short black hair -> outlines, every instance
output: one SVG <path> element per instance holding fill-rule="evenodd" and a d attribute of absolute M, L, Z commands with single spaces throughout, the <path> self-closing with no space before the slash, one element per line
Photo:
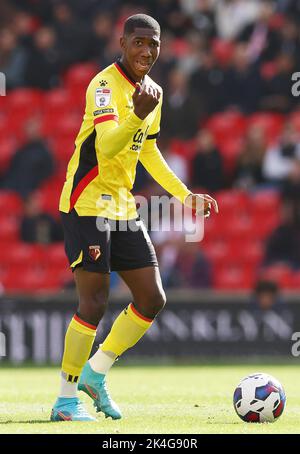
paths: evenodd
<path fill-rule="evenodd" d="M 124 24 L 124 35 L 128 35 L 134 32 L 135 28 L 147 28 L 152 29 L 158 32 L 159 36 L 161 31 L 159 23 L 152 17 L 148 15 L 144 14 L 136 14 L 127 18 Z"/>
<path fill-rule="evenodd" d="M 279 289 L 278 290 L 278 286 L 276 282 L 269 280 L 261 280 L 259 281 L 258 281 L 255 287 L 255 293 L 256 295 L 267 292 L 268 293 L 277 294 Z"/>

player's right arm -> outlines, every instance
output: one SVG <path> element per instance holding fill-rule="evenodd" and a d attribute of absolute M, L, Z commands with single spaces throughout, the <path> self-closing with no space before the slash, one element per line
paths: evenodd
<path fill-rule="evenodd" d="M 113 77 L 109 75 L 105 75 L 102 87 L 97 76 L 89 86 L 87 92 L 87 104 L 92 115 L 97 135 L 98 150 L 106 157 L 110 159 L 112 158 L 123 149 L 131 138 L 133 134 L 143 121 L 140 117 L 139 119 L 134 112 L 130 112 L 126 120 L 119 124 L 119 113 L 118 115 L 120 100 L 119 91 L 119 87 Z"/>
<path fill-rule="evenodd" d="M 159 100 L 159 94 L 148 89 L 141 91 L 139 83 L 132 98 L 133 99 L 134 109 L 121 124 L 119 124 L 118 109 L 118 89 L 112 80 L 110 80 L 107 87 L 105 87 L 106 93 L 97 85 L 91 84 L 88 90 L 88 103 L 93 107 L 94 123 L 97 134 L 97 139 L 99 147 L 104 156 L 110 159 L 119 153 L 124 148 L 144 119 L 155 107 Z"/>

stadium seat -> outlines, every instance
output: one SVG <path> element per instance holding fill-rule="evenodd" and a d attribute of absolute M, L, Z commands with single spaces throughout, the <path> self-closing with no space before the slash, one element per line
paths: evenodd
<path fill-rule="evenodd" d="M 78 112 L 69 112 L 67 113 L 63 111 L 58 113 L 50 112 L 44 115 L 42 119 L 42 132 L 44 136 L 50 138 L 54 136 L 57 140 L 61 140 L 61 138 L 68 137 L 72 136 L 74 142 L 78 133 L 82 120 L 82 115 L 78 114 Z"/>
<path fill-rule="evenodd" d="M 66 167 L 65 165 L 63 169 L 61 172 L 57 173 L 45 181 L 44 184 L 40 187 L 39 191 L 43 193 L 47 193 L 50 198 L 52 193 L 59 193 L 61 190 L 65 181 L 66 171 Z"/>
<path fill-rule="evenodd" d="M 251 207 L 253 214 L 269 216 L 269 215 L 278 214 L 280 210 L 281 200 L 280 193 L 275 190 L 264 190 L 253 193 L 251 196 L 250 201 Z"/>
<path fill-rule="evenodd" d="M 186 40 L 181 38 L 177 38 L 173 40 L 172 44 L 172 48 L 173 54 L 179 57 L 184 57 L 189 52 L 189 48 L 188 44 Z"/>
<path fill-rule="evenodd" d="M 259 240 L 263 240 L 274 231 L 274 229 L 278 226 L 280 222 L 279 213 L 277 212 L 267 214 L 263 212 L 257 212 L 256 214 L 254 210 L 253 215 L 253 238 Z"/>
<path fill-rule="evenodd" d="M 73 136 L 74 143 L 82 122 L 82 114 L 74 113 L 73 113 L 63 119 L 62 120 L 57 126 L 56 133 L 60 138 Z"/>
<path fill-rule="evenodd" d="M 214 269 L 213 285 L 216 290 L 232 291 L 243 290 L 249 290 L 253 288 L 255 281 L 255 270 L 250 266 L 231 265 L 227 264 L 221 268 Z"/>
<path fill-rule="evenodd" d="M 268 143 L 271 144 L 277 141 L 281 133 L 283 125 L 284 118 L 281 114 L 265 112 L 257 113 L 251 115 L 248 120 L 248 128 L 253 126 L 262 128 L 265 132 Z"/>
<path fill-rule="evenodd" d="M 61 243 L 57 243 L 47 246 L 45 250 L 45 254 L 47 258 L 47 262 L 49 266 L 55 269 L 67 269 L 70 267 L 69 266 L 65 251 L 64 244 L 62 241 Z"/>
<path fill-rule="evenodd" d="M 40 189 L 37 193 L 39 197 L 40 207 L 41 205 L 41 210 L 52 215 L 52 216 L 57 217 L 59 216 L 59 210 L 58 212 L 59 205 L 59 201 L 62 188 L 62 186 L 58 186 L 57 188 L 53 189 L 45 187 L 45 189 Z"/>
<path fill-rule="evenodd" d="M 231 61 L 234 50 L 234 45 L 231 41 L 215 38 L 212 42 L 212 51 L 219 64 L 222 66 L 228 66 L 228 65 Z"/>
<path fill-rule="evenodd" d="M 255 229 L 255 225 L 254 221 L 252 217 L 246 214 L 240 214 L 233 212 L 232 216 L 227 217 L 222 224 L 223 234 L 225 238 L 234 238 L 239 241 L 244 240 L 242 241 L 251 240 L 254 236 L 253 232 Z"/>
<path fill-rule="evenodd" d="M 218 143 L 219 149 L 223 158 L 225 170 L 227 174 L 232 174 L 235 168 L 238 156 L 240 155 L 243 145 L 243 138 L 240 136 L 236 137 L 230 137 L 225 139 Z"/>
<path fill-rule="evenodd" d="M 14 242 L 18 240 L 19 236 L 19 227 L 18 222 L 16 218 L 12 216 L 3 216 L 1 217 L 0 218 L 0 236 L 1 242 L 5 242 L 4 241 L 8 242 L 12 244 Z"/>
<path fill-rule="evenodd" d="M 177 139 L 170 140 L 169 147 L 171 151 L 171 152 L 186 158 L 188 160 L 192 158 L 194 154 L 194 141 L 191 140 L 185 141 Z"/>
<path fill-rule="evenodd" d="M 41 268 L 41 270 L 28 268 L 21 273 L 16 274 L 15 270 L 12 269 L 8 275 L 2 280 L 5 290 L 8 292 L 12 292 L 33 293 L 37 292 L 42 293 L 48 293 L 46 292 L 56 291 L 60 289 L 60 283 L 59 276 L 54 273 L 49 273 Z"/>
<path fill-rule="evenodd" d="M 4 173 L 8 168 L 12 158 L 15 153 L 17 149 L 17 144 L 16 140 L 11 137 L 7 137 L 3 135 L 0 140 L 0 165 L 1 173 Z"/>
<path fill-rule="evenodd" d="M 216 199 L 218 203 L 220 210 L 220 215 L 230 213 L 231 217 L 235 213 L 249 213 L 249 202 L 250 204 L 249 196 L 247 192 L 242 190 L 232 189 L 234 190 L 225 190 L 219 191 L 216 195 Z"/>
<path fill-rule="evenodd" d="M 260 264 L 262 260 L 264 251 L 263 245 L 261 241 L 253 239 L 245 241 L 240 241 L 232 237 L 228 244 L 228 252 L 227 261 L 234 264 L 247 264 L 257 268 Z"/>
<path fill-rule="evenodd" d="M 289 115 L 288 122 L 292 125 L 293 125 L 295 129 L 299 134 L 300 130 L 300 111 L 296 111 Z"/>
<path fill-rule="evenodd" d="M 73 90 L 82 89 L 86 90 L 90 82 L 95 75 L 99 72 L 99 68 L 96 64 L 92 63 L 79 63 L 74 65 L 69 69 L 67 71 L 64 78 L 66 85 L 71 91 L 73 94 Z"/>
<path fill-rule="evenodd" d="M 40 267 L 43 260 L 44 260 L 44 256 L 42 253 L 42 249 L 40 245 L 25 243 L 16 241 L 11 243 L 7 243 L 3 245 L 1 250 L 2 254 L 2 262 L 8 266 L 14 268 L 16 267 L 25 268 L 28 266 L 33 267 Z"/>
<path fill-rule="evenodd" d="M 241 113 L 229 111 L 227 112 L 217 113 L 212 116 L 208 120 L 205 125 L 211 132 L 214 136 L 216 141 L 220 143 L 224 140 L 234 137 L 240 137 L 244 135 L 246 129 L 247 123 L 246 119 Z"/>
<path fill-rule="evenodd" d="M 219 214 L 217 220 L 217 216 L 211 216 L 210 218 L 205 220 L 204 227 L 204 234 L 203 243 L 206 242 L 216 241 L 220 239 L 221 240 L 223 239 L 223 235 L 222 228 L 221 229 Z"/>
<path fill-rule="evenodd" d="M 48 115 L 55 114 L 59 114 L 62 112 L 71 112 L 77 109 L 77 105 L 74 106 L 74 99 L 76 99 L 69 90 L 62 88 L 57 88 L 45 93 L 44 98 L 44 110 Z"/>
<path fill-rule="evenodd" d="M 34 114 L 39 113 L 43 104 L 43 94 L 40 90 L 34 89 L 24 88 L 20 88 L 12 91 L 7 95 L 7 111 L 15 115 L 18 113 L 23 113 L 23 117 L 27 114 L 33 115 Z"/>
<path fill-rule="evenodd" d="M 295 291 L 299 292 L 300 288 L 300 271 L 296 271 L 292 272 L 291 276 L 289 289 Z"/>
<path fill-rule="evenodd" d="M 275 62 L 271 61 L 272 62 L 268 62 L 262 63 L 262 64 L 260 68 L 260 73 L 263 79 L 268 80 L 275 76 L 277 72 L 277 67 Z"/>
<path fill-rule="evenodd" d="M 228 242 L 218 239 L 220 240 L 212 241 L 204 241 L 201 243 L 201 247 L 205 253 L 206 257 L 213 263 L 217 262 L 219 263 L 223 263 L 224 261 L 228 261 L 229 253 L 229 247 Z"/>
<path fill-rule="evenodd" d="M 19 195 L 16 193 L 12 191 L 1 190 L 0 193 L 0 216 L 2 219 L 2 214 L 6 217 L 18 217 L 22 214 L 23 210 L 23 204 L 21 199 Z M 0 238 L 1 236 L 1 230 L 0 232 Z"/>
<path fill-rule="evenodd" d="M 74 133 L 66 136 L 60 137 L 53 137 L 51 140 L 53 154 L 55 157 L 57 165 L 59 169 L 64 171 L 65 174 L 66 170 L 66 166 L 72 155 L 75 149 L 75 138 Z"/>
<path fill-rule="evenodd" d="M 292 287 L 293 285 L 293 272 L 290 266 L 286 264 L 278 263 L 263 269 L 260 274 L 261 278 L 274 281 L 278 284 L 280 288 L 282 288 L 287 289 Z"/>

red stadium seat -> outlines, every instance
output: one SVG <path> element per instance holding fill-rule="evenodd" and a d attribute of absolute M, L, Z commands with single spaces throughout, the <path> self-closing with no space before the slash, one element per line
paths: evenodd
<path fill-rule="evenodd" d="M 277 67 L 276 62 L 265 62 L 267 63 L 263 63 L 260 68 L 260 73 L 263 78 L 267 80 L 272 79 L 270 78 L 274 77 L 278 70 L 277 71 Z"/>
<path fill-rule="evenodd" d="M 75 149 L 75 136 L 72 134 L 64 137 L 52 138 L 52 150 L 59 168 L 65 172 L 66 172 L 66 165 L 70 159 Z"/>
<path fill-rule="evenodd" d="M 42 252 L 42 247 L 39 245 L 20 242 L 12 242 L 2 246 L 1 253 L 2 251 L 2 261 L 8 266 L 13 268 L 18 267 L 23 268 L 28 266 L 33 267 L 39 267 L 45 257 Z"/>
<path fill-rule="evenodd" d="M 48 266 L 49 266 L 55 269 L 68 269 L 69 267 L 68 261 L 66 255 L 63 241 L 62 243 L 58 243 L 51 245 L 48 246 L 45 251 L 47 259 Z"/>
<path fill-rule="evenodd" d="M 66 168 L 64 168 L 63 172 L 58 173 L 56 174 L 52 177 L 47 180 L 41 187 L 39 191 L 39 196 L 42 192 L 42 197 L 46 197 L 49 196 L 50 198 L 52 193 L 56 194 L 61 192 L 65 180 Z"/>
<path fill-rule="evenodd" d="M 212 42 L 212 50 L 213 54 L 221 66 L 227 66 L 230 64 L 234 50 L 234 45 L 231 41 L 215 38 Z"/>
<path fill-rule="evenodd" d="M 61 88 L 57 88 L 59 89 L 54 89 L 48 92 L 44 96 L 44 106 L 45 112 L 50 115 L 53 114 L 59 114 L 62 112 L 71 112 L 77 109 L 77 106 L 74 106 L 74 98 L 69 90 Z"/>
<path fill-rule="evenodd" d="M 216 138 L 225 139 L 233 136 L 231 135 L 240 136 L 244 134 L 247 126 L 247 121 L 245 117 L 241 113 L 232 111 L 224 111 L 226 112 L 217 113 L 211 116 L 205 125 L 215 136 Z"/>
<path fill-rule="evenodd" d="M 189 140 L 187 141 L 179 140 L 175 139 L 170 141 L 169 145 L 171 152 L 186 158 L 187 159 L 189 159 L 193 157 L 194 153 L 194 141 Z"/>
<path fill-rule="evenodd" d="M 262 242 L 257 240 L 253 239 L 246 241 L 239 241 L 233 238 L 228 242 L 228 255 L 227 260 L 232 263 L 244 265 L 247 264 L 257 268 L 260 264 L 263 258 L 264 250 Z"/>
<path fill-rule="evenodd" d="M 294 126 L 295 130 L 299 133 L 300 131 L 300 111 L 297 111 L 290 114 L 288 121 L 288 122 Z"/>
<path fill-rule="evenodd" d="M 59 216 L 59 201 L 62 188 L 63 187 L 59 186 L 58 187 L 54 189 L 45 187 L 44 189 L 40 189 L 38 192 L 39 200 L 41 208 L 41 210 L 52 215 L 52 216 L 57 217 Z"/>
<path fill-rule="evenodd" d="M 264 279 L 266 279 L 274 281 L 281 287 L 286 289 L 293 286 L 293 272 L 289 265 L 279 263 L 268 267 L 262 270 L 261 273 L 260 277 Z"/>
<path fill-rule="evenodd" d="M 244 241 L 253 239 L 254 235 L 255 225 L 253 217 L 245 214 L 240 215 L 233 212 L 232 216 L 227 217 L 222 224 L 223 234 L 225 238 L 234 238 L 239 241 L 243 240 Z"/>
<path fill-rule="evenodd" d="M 254 193 L 251 195 L 250 200 L 251 208 L 253 213 L 256 217 L 261 216 L 268 216 L 279 215 L 281 203 L 281 199 L 279 191 L 274 190 L 263 190 Z"/>
<path fill-rule="evenodd" d="M 18 222 L 16 218 L 12 216 L 4 216 L 0 217 L 0 241 L 2 242 L 6 241 L 12 243 L 18 240 L 19 236 L 19 227 Z"/>
<path fill-rule="evenodd" d="M 216 216 L 212 216 L 208 219 L 205 220 L 204 227 L 204 234 L 203 243 L 207 242 L 216 241 L 220 239 L 221 241 L 224 237 L 221 226 L 220 221 L 220 215 Z"/>
<path fill-rule="evenodd" d="M 291 276 L 290 286 L 290 290 L 296 291 L 299 292 L 300 288 L 300 271 L 294 271 Z"/>
<path fill-rule="evenodd" d="M 46 137 L 47 137 L 55 136 L 56 129 L 61 120 L 62 122 L 64 117 L 64 111 L 60 117 L 60 111 L 59 113 L 57 112 L 49 111 L 49 114 L 47 111 L 44 115 L 41 122 L 42 135 Z"/>
<path fill-rule="evenodd" d="M 20 146 L 24 141 L 26 139 L 25 134 L 25 126 L 28 121 L 32 118 L 34 114 L 30 111 L 23 110 L 25 111 L 19 110 L 21 111 L 8 112 L 5 120 L 5 137 L 13 139 L 16 143 L 16 148 Z"/>
<path fill-rule="evenodd" d="M 265 132 L 268 143 L 272 144 L 277 141 L 281 133 L 284 121 L 284 117 L 280 114 L 274 113 L 263 112 L 261 113 L 256 113 L 250 116 L 248 122 L 248 128 L 253 126 L 262 128 Z"/>
<path fill-rule="evenodd" d="M 55 137 L 55 140 L 60 140 L 63 138 L 72 136 L 74 142 L 77 136 L 82 120 L 82 116 L 77 111 L 66 114 L 65 112 L 55 113 L 48 113 L 43 117 L 42 122 L 42 132 L 45 137 Z"/>
<path fill-rule="evenodd" d="M 1 190 L 0 193 L 0 217 L 3 218 L 2 214 L 6 217 L 19 217 L 23 211 L 23 204 L 21 199 L 19 195 L 16 193 L 12 191 Z M 0 237 L 1 235 L 1 230 L 0 232 Z"/>
<path fill-rule="evenodd" d="M 9 292 L 35 293 L 37 292 L 41 293 L 54 292 L 60 289 L 60 279 L 57 274 L 51 273 L 47 273 L 47 271 L 43 270 L 34 269 L 28 268 L 21 273 L 17 273 L 12 269 L 8 275 L 3 279 L 3 284 L 6 291 Z"/>
<path fill-rule="evenodd" d="M 223 158 L 225 173 L 231 177 L 234 171 L 236 165 L 237 159 L 241 152 L 243 144 L 243 137 L 232 137 L 223 141 L 218 144 L 219 149 Z"/>
<path fill-rule="evenodd" d="M 189 48 L 187 41 L 187 40 L 180 38 L 174 38 L 176 39 L 172 40 L 172 50 L 175 56 L 176 54 L 177 58 L 179 58 L 184 56 L 188 54 Z"/>
<path fill-rule="evenodd" d="M 201 243 L 201 247 L 204 251 L 207 258 L 213 263 L 214 263 L 218 262 L 219 264 L 228 261 L 229 257 L 229 247 L 228 242 L 227 242 L 223 240 L 218 240 L 214 241 L 204 241 Z"/>
<path fill-rule="evenodd" d="M 20 88 L 14 90 L 7 95 L 7 110 L 14 115 L 18 113 L 23 114 L 23 116 L 28 115 L 28 114 L 33 115 L 40 112 L 43 101 L 43 94 L 40 90 L 24 88 Z"/>
<path fill-rule="evenodd" d="M 233 189 L 235 190 L 227 190 L 219 191 L 216 195 L 216 199 L 218 203 L 220 211 L 220 215 L 224 214 L 228 214 L 232 215 L 238 213 L 249 213 L 250 205 L 249 194 L 245 191 L 239 190 Z"/>
<path fill-rule="evenodd" d="M 49 267 L 46 274 L 48 282 L 55 282 L 59 289 L 60 288 L 64 287 L 66 283 L 73 282 L 74 280 L 73 274 L 69 266 L 61 266 L 57 268 Z"/>
<path fill-rule="evenodd" d="M 245 290 L 249 290 L 253 288 L 255 281 L 255 271 L 253 267 L 236 265 L 232 266 L 228 264 L 221 269 L 214 270 L 214 279 L 213 277 L 214 285 L 214 289 L 219 290 L 230 291 Z"/>
<path fill-rule="evenodd" d="M 64 78 L 67 86 L 71 91 L 75 90 L 79 88 L 87 90 L 86 89 L 94 76 L 99 72 L 99 68 L 93 63 L 80 63 L 72 66 L 66 73 Z"/>
<path fill-rule="evenodd" d="M 272 233 L 275 228 L 279 225 L 280 220 L 278 212 L 270 213 L 267 214 L 263 212 L 257 212 L 253 211 L 253 220 L 254 224 L 253 231 L 253 238 L 258 240 L 262 240 Z"/>
<path fill-rule="evenodd" d="M 79 131 L 82 121 L 82 113 L 81 115 L 77 113 L 73 113 L 63 119 L 61 119 L 61 121 L 57 126 L 56 134 L 57 132 L 57 134 L 60 138 L 73 136 L 75 142 L 76 137 Z"/>
<path fill-rule="evenodd" d="M 0 140 L 0 165 L 1 173 L 4 173 L 8 168 L 12 158 L 15 153 L 17 149 L 17 144 L 16 140 L 11 137 L 2 136 Z"/>

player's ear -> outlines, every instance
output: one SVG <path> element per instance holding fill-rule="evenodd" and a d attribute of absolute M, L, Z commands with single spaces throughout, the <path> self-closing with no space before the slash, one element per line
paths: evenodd
<path fill-rule="evenodd" d="M 120 37 L 120 46 L 122 50 L 125 50 L 126 46 L 126 38 L 127 37 L 124 36 Z"/>

